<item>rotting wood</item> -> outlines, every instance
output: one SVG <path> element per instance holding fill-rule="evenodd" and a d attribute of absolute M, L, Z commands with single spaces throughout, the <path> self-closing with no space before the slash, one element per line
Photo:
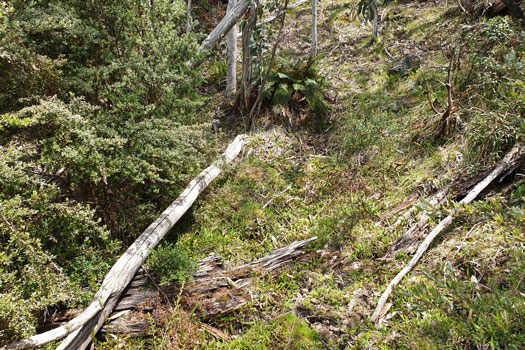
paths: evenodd
<path fill-rule="evenodd" d="M 245 135 L 238 135 L 227 148 L 222 157 L 198 175 L 186 188 L 182 193 L 137 239 L 116 262 L 108 273 L 90 305 L 81 313 L 67 324 L 37 335 L 12 343 L 1 348 L 2 350 L 21 349 L 36 347 L 67 336 L 65 341 L 57 349 L 84 349 L 89 344 L 91 333 L 96 334 L 101 327 L 104 321 L 112 311 L 122 293 L 126 288 L 150 252 L 189 208 L 200 194 L 222 171 L 224 165 L 231 162 L 241 151 L 245 142 Z"/>
<path fill-rule="evenodd" d="M 148 323 L 144 321 L 144 313 L 150 312 L 167 297 L 169 302 L 176 299 L 181 295 L 180 300 L 185 310 L 196 310 L 198 314 L 205 318 L 233 311 L 254 300 L 256 293 L 252 287 L 252 279 L 255 273 L 275 273 L 286 264 L 299 259 L 305 259 L 310 256 L 303 248 L 318 237 L 313 237 L 303 240 L 294 242 L 286 247 L 275 250 L 264 257 L 231 269 L 226 269 L 220 256 L 211 256 L 199 261 L 197 271 L 193 273 L 193 280 L 184 284 L 182 294 L 178 286 L 163 286 L 162 290 L 138 288 L 131 288 L 126 291 L 126 295 L 119 301 L 114 310 L 124 310 L 115 313 L 109 317 L 107 323 L 102 330 L 104 333 L 135 335 L 144 334 L 147 330 Z"/>
<path fill-rule="evenodd" d="M 409 262 L 394 278 L 388 285 L 386 289 L 381 296 L 375 309 L 371 317 L 372 321 L 377 321 L 384 313 L 385 305 L 387 300 L 393 289 L 402 279 L 406 275 L 411 271 L 436 237 L 443 231 L 450 226 L 454 219 L 455 211 L 444 219 L 440 221 L 438 225 L 429 233 L 425 239 L 419 246 L 415 254 Z M 497 167 L 486 177 L 473 188 L 460 202 L 460 204 L 469 204 L 490 184 L 498 177 L 511 168 L 525 156 L 525 144 L 518 142 L 506 155 Z"/>

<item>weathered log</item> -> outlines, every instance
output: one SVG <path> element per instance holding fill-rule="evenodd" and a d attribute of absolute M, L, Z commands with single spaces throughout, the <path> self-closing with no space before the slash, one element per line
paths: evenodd
<path fill-rule="evenodd" d="M 193 275 L 194 279 L 185 284 L 181 294 L 179 286 L 165 286 L 160 289 L 130 289 L 124 293 L 128 294 L 118 302 L 114 310 L 126 310 L 114 314 L 109 318 L 110 322 L 105 325 L 103 331 L 110 333 L 118 333 L 132 335 L 143 334 L 147 328 L 147 324 L 137 311 L 150 312 L 158 302 L 167 298 L 169 302 L 176 299 L 181 295 L 181 301 L 186 310 L 196 309 L 198 314 L 205 318 L 220 314 L 224 314 L 241 307 L 247 303 L 253 301 L 254 295 L 251 282 L 255 272 L 264 273 L 274 273 L 292 260 L 307 257 L 306 252 L 302 248 L 317 237 L 313 237 L 300 241 L 296 241 L 286 247 L 275 250 L 264 257 L 231 269 L 225 269 L 221 257 L 214 256 L 203 259 L 198 264 L 198 269 Z"/>
<path fill-rule="evenodd" d="M 224 165 L 231 162 L 240 152 L 245 142 L 245 135 L 239 135 L 227 148 L 222 157 L 198 175 L 187 187 L 183 192 L 137 239 L 116 262 L 108 273 L 90 305 L 80 314 L 66 324 L 51 330 L 8 345 L 2 348 L 6 350 L 15 349 L 24 349 L 39 346 L 64 337 L 68 336 L 58 349 L 84 349 L 90 342 L 89 335 L 98 331 L 115 306 L 121 294 L 126 288 L 150 252 L 189 208 L 200 194 L 222 171 Z M 71 348 L 69 344 L 83 343 L 81 345 Z"/>
<path fill-rule="evenodd" d="M 374 312 L 370 319 L 377 321 L 379 317 L 383 316 L 385 304 L 394 287 L 399 283 L 404 276 L 408 274 L 413 267 L 414 267 L 436 237 L 443 231 L 450 226 L 454 219 L 455 211 L 444 219 L 440 221 L 438 225 L 430 232 L 418 248 L 415 254 L 409 262 L 394 278 L 388 285 L 386 289 L 381 296 Z M 459 204 L 469 204 L 494 180 L 511 168 L 525 156 L 525 144 L 517 143 L 506 155 L 497 167 L 468 193 L 466 197 L 461 200 Z"/>
<path fill-rule="evenodd" d="M 137 336 L 145 334 L 149 324 L 147 320 L 141 315 L 137 315 L 133 313 L 128 310 L 126 313 L 120 313 L 116 315 L 114 319 L 109 319 L 108 321 L 101 330 L 103 333 L 118 334 L 124 334 L 132 336 Z"/>

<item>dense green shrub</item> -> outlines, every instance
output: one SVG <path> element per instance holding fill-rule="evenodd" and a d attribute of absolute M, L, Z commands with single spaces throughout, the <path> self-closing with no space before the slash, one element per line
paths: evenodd
<path fill-rule="evenodd" d="M 0 344 L 33 332 L 49 308 L 78 305 L 88 300 L 120 251 L 141 232 L 209 160 L 215 149 L 210 126 L 200 112 L 207 100 L 198 96 L 198 90 L 203 78 L 201 72 L 189 69 L 184 63 L 197 54 L 196 34 L 182 34 L 185 22 L 183 1 L 124 0 L 119 2 L 63 0 L 58 1 L 22 1 L 0 2 L 0 106 L 0 167 Z"/>
<path fill-rule="evenodd" d="M 190 257 L 189 248 L 183 244 L 163 243 L 154 251 L 148 259 L 147 267 L 150 268 L 151 272 L 155 279 L 159 280 L 161 285 L 183 281 L 191 277 L 195 267 L 194 261 Z"/>
<path fill-rule="evenodd" d="M 49 178 L 40 174 L 42 168 L 30 160 L 36 153 L 36 149 L 29 146 L 22 146 L 15 142 L 0 147 L 0 324 L 2 331 L 0 338 L 5 339 L 31 333 L 45 309 L 58 303 L 72 304 L 87 297 L 92 293 L 83 291 L 84 287 L 95 287 L 113 260 L 112 255 L 118 250 L 118 243 L 109 239 L 109 233 L 94 215 L 94 210 L 87 205 L 67 199 L 61 199 L 59 188 L 54 184 L 49 183 Z"/>
<path fill-rule="evenodd" d="M 466 122 L 466 136 L 469 161 L 486 159 L 493 157 L 499 157 L 519 138 L 525 136 L 525 78 L 523 74 L 524 69 L 525 45 L 525 33 L 519 29 L 519 22 L 509 17 L 496 17 L 479 24 L 476 29 L 466 35 L 464 44 L 467 58 L 465 68 L 462 72 L 458 87 L 464 97 L 460 100 L 466 106 L 471 106 L 468 111 L 462 116 Z"/>

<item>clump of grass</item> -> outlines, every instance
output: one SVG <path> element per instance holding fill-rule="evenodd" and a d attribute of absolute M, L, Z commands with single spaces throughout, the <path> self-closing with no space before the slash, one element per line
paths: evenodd
<path fill-rule="evenodd" d="M 216 342 L 209 344 L 210 348 L 227 349 L 244 349 L 248 350 L 257 349 L 266 349 L 270 348 L 275 349 L 318 349 L 324 347 L 317 333 L 311 329 L 305 321 L 300 318 L 293 312 L 289 312 L 269 322 L 259 322 L 238 338 L 230 342 Z"/>

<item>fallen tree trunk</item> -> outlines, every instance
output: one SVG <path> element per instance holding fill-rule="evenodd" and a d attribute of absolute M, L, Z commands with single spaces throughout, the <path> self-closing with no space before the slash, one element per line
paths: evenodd
<path fill-rule="evenodd" d="M 383 315 L 385 304 L 394 287 L 399 283 L 404 276 L 408 274 L 413 267 L 414 267 L 436 237 L 452 223 L 454 218 L 454 212 L 440 222 L 427 236 L 418 248 L 415 254 L 409 262 L 394 278 L 388 285 L 386 289 L 381 296 L 371 319 L 376 321 Z M 499 165 L 482 181 L 477 184 L 460 202 L 460 204 L 468 204 L 474 200 L 492 181 L 514 166 L 525 154 L 525 144 L 517 143 L 506 155 Z"/>
<path fill-rule="evenodd" d="M 162 301 L 171 304 L 179 299 L 184 310 L 188 311 L 192 310 L 203 319 L 220 314 L 224 314 L 241 307 L 257 298 L 258 294 L 251 281 L 256 273 L 267 274 L 275 274 L 290 262 L 305 259 L 316 253 L 310 253 L 303 249 L 308 244 L 318 238 L 312 237 L 301 241 L 296 241 L 285 247 L 273 251 L 264 257 L 230 269 L 224 266 L 221 256 L 210 256 L 201 260 L 197 264 L 197 271 L 193 273 L 193 279 L 184 284 L 182 292 L 179 285 L 157 287 L 157 289 L 145 288 L 145 275 L 139 271 L 123 294 L 114 309 L 114 313 L 110 316 L 102 329 L 103 333 L 122 334 L 136 336 L 147 333 L 150 317 L 146 316 L 147 313 L 154 313 L 156 307 L 162 307 Z"/>
<path fill-rule="evenodd" d="M 245 142 L 245 136 L 239 134 L 227 148 L 222 158 L 216 161 L 192 180 L 180 196 L 147 228 L 116 262 L 106 276 L 99 290 L 91 303 L 83 312 L 63 326 L 51 330 L 8 345 L 2 348 L 3 350 L 24 349 L 39 346 L 68 336 L 65 342 L 59 346 L 59 349 L 84 349 L 90 342 L 89 335 L 97 333 L 106 318 L 111 313 L 121 294 L 130 282 L 150 252 L 189 208 L 200 194 L 222 171 L 222 167 L 233 160 L 240 152 Z M 74 343 L 75 347 L 69 345 Z"/>

